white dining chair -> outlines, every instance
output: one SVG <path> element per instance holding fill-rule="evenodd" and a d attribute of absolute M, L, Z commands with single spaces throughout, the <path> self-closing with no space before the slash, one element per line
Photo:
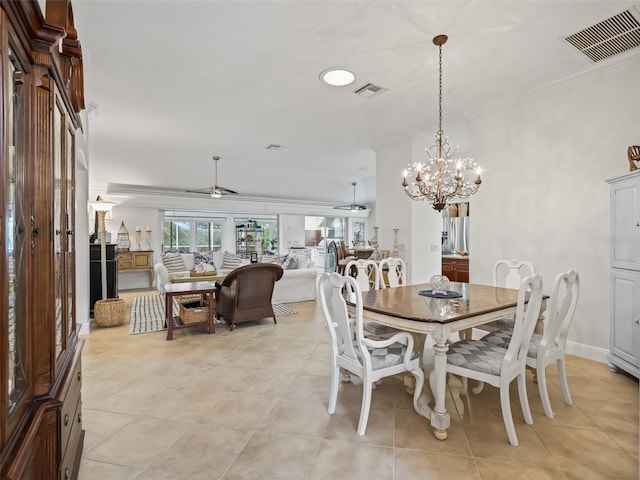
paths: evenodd
<path fill-rule="evenodd" d="M 500 399 L 503 419 L 511 446 L 517 446 L 518 442 L 510 406 L 509 387 L 511 381 L 517 378 L 520 403 L 525 421 L 528 425 L 533 423 L 526 391 L 526 374 L 527 354 L 533 331 L 540 312 L 542 300 L 542 277 L 537 274 L 522 280 L 519 288 L 514 327 L 510 342 L 506 348 L 494 344 L 483 339 L 475 340 L 469 339 L 461 340 L 450 345 L 447 355 L 447 372 L 466 378 L 470 378 L 492 385 L 500 389 Z"/>
<path fill-rule="evenodd" d="M 381 271 L 378 266 L 377 262 L 367 259 L 357 259 L 347 263 L 344 272 L 344 276 L 350 276 L 356 280 L 360 287 L 361 291 L 377 290 L 383 288 L 384 283 L 382 282 Z M 365 318 L 364 321 L 364 329 L 371 334 L 384 336 L 396 333 L 398 330 L 378 323 Z"/>
<path fill-rule="evenodd" d="M 356 279 L 361 288 L 362 291 L 376 290 L 381 288 L 381 279 L 380 270 L 377 262 L 367 259 L 355 259 L 348 262 L 345 268 L 344 273 L 345 276 L 350 276 Z"/>
<path fill-rule="evenodd" d="M 328 411 L 331 415 L 335 412 L 338 392 L 341 367 L 362 379 L 363 388 L 361 410 L 357 430 L 358 435 L 365 435 L 372 397 L 373 384 L 383 378 L 405 372 L 410 372 L 415 378 L 416 384 L 413 400 L 415 409 L 424 383 L 424 375 L 420 365 L 419 355 L 414 349 L 414 340 L 408 332 L 398 332 L 388 339 L 376 340 L 366 337 L 363 327 L 362 291 L 358 282 L 352 277 L 339 275 L 339 273 L 323 273 L 319 281 L 319 296 L 326 321 L 330 332 L 332 352 L 331 361 L 331 386 Z M 350 320 L 344 295 L 345 287 L 352 291 L 355 311 L 355 322 Z"/>
<path fill-rule="evenodd" d="M 387 257 L 389 258 L 382 259 L 379 264 L 379 270 L 383 276 L 381 279 L 381 288 L 394 288 L 402 285 L 406 285 L 406 266 L 404 260 L 399 257 Z M 386 272 L 386 284 L 384 279 Z"/>
<path fill-rule="evenodd" d="M 547 365 L 553 362 L 557 362 L 558 374 L 565 403 L 572 406 L 572 400 L 566 375 L 565 360 L 565 350 L 568 332 L 574 316 L 579 295 L 580 285 L 578 273 L 572 270 L 567 272 L 558 274 L 555 279 L 548 310 L 544 324 L 543 334 L 534 333 L 528 350 L 527 365 L 536 370 L 538 387 L 545 414 L 549 419 L 554 417 L 549 397 L 545 371 Z M 489 334 L 482 339 L 499 347 L 507 348 L 511 340 L 512 331 L 508 329 L 503 329 Z"/>

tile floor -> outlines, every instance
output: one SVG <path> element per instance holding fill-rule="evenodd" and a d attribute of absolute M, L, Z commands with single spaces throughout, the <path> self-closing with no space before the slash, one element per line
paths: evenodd
<path fill-rule="evenodd" d="M 453 413 L 448 441 L 435 440 L 429 422 L 412 411 L 411 397 L 405 393 L 400 379 L 387 379 L 374 392 L 367 434 L 360 438 L 356 433 L 361 397 L 360 387 L 341 383 L 336 414 L 328 415 L 330 349 L 322 311 L 315 302 L 288 304 L 299 313 L 279 318 L 277 326 L 268 320 L 239 325 L 232 333 L 220 324 L 213 336 L 200 329 L 177 331 L 174 340 L 167 343 L 165 332 L 128 335 L 128 320 L 120 327 L 96 328 L 87 336 L 83 354 L 83 420 L 86 436 L 79 480 L 258 479 L 504 479 L 638 479 L 639 382 L 627 375 L 611 373 L 606 365 L 569 355 L 568 371 L 574 406 L 564 405 L 554 366 L 548 368 L 551 400 L 556 418 L 545 418 L 536 387 L 529 374 L 528 391 L 534 418 L 533 426 L 524 425 L 515 390 L 512 394 L 514 416 L 520 447 L 510 446 L 503 426 L 497 390 L 489 386 L 464 404 L 465 412 L 458 411 L 449 393 L 447 408 Z M 128 292 L 122 295 L 130 305 L 134 295 L 154 292 Z"/>

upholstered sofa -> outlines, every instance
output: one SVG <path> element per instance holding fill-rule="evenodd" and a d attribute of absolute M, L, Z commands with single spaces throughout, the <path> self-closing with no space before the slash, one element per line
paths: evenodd
<path fill-rule="evenodd" d="M 299 262 L 298 265 L 304 268 L 285 269 L 282 278 L 276 282 L 272 298 L 272 303 L 287 303 L 316 300 L 316 287 L 317 271 L 313 262 L 306 264 Z M 169 282 L 169 272 L 163 262 L 155 263 L 154 269 L 156 281 L 156 285 L 159 291 L 163 292 L 163 285 Z M 220 268 L 223 263 L 223 252 L 213 252 L 212 255 L 217 271 L 217 275 L 221 277 L 231 272 L 233 270 Z M 170 273 L 187 276 L 194 267 L 194 255 L 190 253 L 182 253 L 181 256 L 185 265 L 186 271 Z M 249 260 L 243 260 L 242 265 L 249 263 Z"/>

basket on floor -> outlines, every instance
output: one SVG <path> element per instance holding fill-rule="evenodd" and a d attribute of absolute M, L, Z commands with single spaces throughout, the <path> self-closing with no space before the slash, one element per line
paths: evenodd
<path fill-rule="evenodd" d="M 123 299 L 113 298 L 112 299 L 98 300 L 94 306 L 94 319 L 97 325 L 101 327 L 109 327 L 121 325 L 123 324 L 125 316 L 125 302 Z"/>

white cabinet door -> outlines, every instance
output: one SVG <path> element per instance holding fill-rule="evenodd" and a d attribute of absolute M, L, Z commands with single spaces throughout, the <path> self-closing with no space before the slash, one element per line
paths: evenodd
<path fill-rule="evenodd" d="M 611 181 L 611 232 L 612 236 L 611 261 L 611 266 L 615 268 L 621 268 L 635 270 L 640 270 L 640 174 L 631 174 Z"/>
<path fill-rule="evenodd" d="M 640 272 L 616 269 L 612 269 L 611 280 L 611 343 L 609 359 L 610 363 L 638 377 L 639 373 L 640 337 Z"/>

